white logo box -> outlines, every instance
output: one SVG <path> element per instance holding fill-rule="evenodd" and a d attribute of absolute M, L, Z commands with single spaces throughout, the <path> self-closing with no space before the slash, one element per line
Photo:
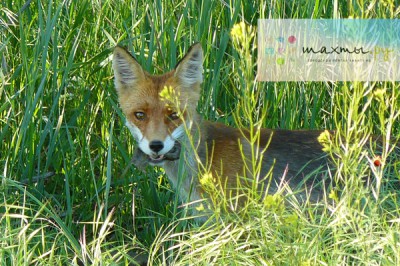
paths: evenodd
<path fill-rule="evenodd" d="M 264 20 L 258 20 L 258 58 L 257 81 L 400 81 L 400 19 L 268 19 Z"/>

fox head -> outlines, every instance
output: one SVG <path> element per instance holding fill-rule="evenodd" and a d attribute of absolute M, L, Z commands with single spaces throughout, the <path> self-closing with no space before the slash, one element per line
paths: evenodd
<path fill-rule="evenodd" d="M 203 69 L 202 65 L 203 57 L 203 51 L 199 43 L 193 45 L 187 53 L 172 71 L 166 73 L 161 75 L 152 75 L 146 72 L 134 58 L 124 49 L 120 47 L 115 48 L 113 56 L 113 67 L 115 79 L 115 85 L 118 95 L 120 105 L 123 112 L 126 117 L 126 125 L 138 143 L 139 149 L 148 156 L 149 162 L 154 165 L 162 165 L 167 158 L 169 154 L 174 153 L 179 145 L 178 141 L 185 133 L 185 127 L 184 123 L 191 124 L 194 116 L 196 116 L 196 108 L 200 95 L 200 85 L 203 79 L 202 75 Z M 166 90 L 174 92 L 172 97 L 178 96 L 173 104 L 170 99 L 162 96 Z"/>

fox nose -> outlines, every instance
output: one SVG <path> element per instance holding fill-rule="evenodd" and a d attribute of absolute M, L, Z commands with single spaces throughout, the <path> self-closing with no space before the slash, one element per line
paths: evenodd
<path fill-rule="evenodd" d="M 162 141 L 156 140 L 155 141 L 151 141 L 149 145 L 150 149 L 155 152 L 157 153 L 158 152 L 163 149 L 164 146 Z"/>

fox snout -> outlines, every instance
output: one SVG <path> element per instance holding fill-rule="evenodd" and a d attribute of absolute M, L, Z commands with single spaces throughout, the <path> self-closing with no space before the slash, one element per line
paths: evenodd
<path fill-rule="evenodd" d="M 155 140 L 148 142 L 148 147 L 149 149 L 144 148 L 145 152 L 143 150 L 139 144 L 139 148 L 141 152 L 146 159 L 147 162 L 153 165 L 163 165 L 164 160 L 165 161 L 173 161 L 179 159 L 181 146 L 179 142 L 178 141 L 170 140 L 173 142 L 166 144 L 162 141 L 158 140 Z M 168 146 L 168 147 L 172 145 L 172 149 L 165 149 L 166 145 Z M 150 155 L 149 153 L 150 150 Z"/>
<path fill-rule="evenodd" d="M 158 140 L 154 140 L 149 143 L 149 147 L 153 152 L 157 153 L 161 151 L 164 147 L 164 143 L 162 141 Z"/>
<path fill-rule="evenodd" d="M 153 165 L 158 165 L 162 166 L 165 160 L 171 161 L 179 159 L 181 145 L 177 139 L 181 137 L 183 133 L 182 126 L 178 127 L 170 134 L 163 136 L 164 140 L 161 140 L 159 135 L 150 136 L 150 134 L 146 134 L 137 126 L 133 123 L 128 121 L 127 120 L 126 125 L 127 126 L 138 143 L 138 148 L 140 152 L 142 158 L 146 158 L 145 160 L 149 163 Z"/>
<path fill-rule="evenodd" d="M 154 139 L 148 139 L 145 137 L 141 139 L 138 143 L 141 150 L 148 155 L 153 158 L 157 158 L 158 156 L 162 156 L 166 154 L 172 150 L 175 145 L 176 141 L 169 136 L 167 136 L 164 140 Z"/>

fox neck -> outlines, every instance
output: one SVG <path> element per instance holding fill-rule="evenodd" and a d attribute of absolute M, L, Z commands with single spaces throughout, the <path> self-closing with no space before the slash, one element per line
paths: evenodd
<path fill-rule="evenodd" d="M 201 137 L 200 134 L 200 130 L 203 120 L 197 112 L 192 115 L 190 120 L 185 122 L 185 133 L 178 140 L 181 144 L 182 149 L 181 152 L 180 159 L 175 161 L 166 161 L 164 165 L 164 169 L 173 186 L 180 191 L 180 195 L 184 201 L 188 202 L 193 201 L 200 200 L 198 176 L 199 169 L 201 162 L 197 154 L 197 150 L 200 146 Z"/>

